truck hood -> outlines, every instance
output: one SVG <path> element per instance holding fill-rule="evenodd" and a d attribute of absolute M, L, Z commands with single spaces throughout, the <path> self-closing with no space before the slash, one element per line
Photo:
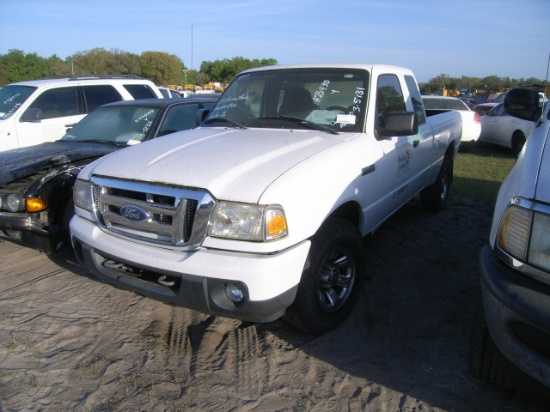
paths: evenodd
<path fill-rule="evenodd" d="M 110 145 L 94 143 L 55 141 L 18 149 L 15 149 L 0 153 L 0 188 L 12 181 L 35 174 L 44 168 L 48 168 L 76 162 L 85 159 L 94 159 L 119 149 L 119 147 Z"/>
<path fill-rule="evenodd" d="M 93 170 L 85 170 L 84 173 L 131 180 L 151 182 L 206 189 L 215 197 L 219 199 L 256 203 L 267 187 L 280 176 L 296 165 L 308 158 L 349 138 L 350 134 L 333 135 L 319 131 L 278 129 L 229 129 L 202 127 L 196 129 L 177 133 L 134 146 L 94 163 Z"/>

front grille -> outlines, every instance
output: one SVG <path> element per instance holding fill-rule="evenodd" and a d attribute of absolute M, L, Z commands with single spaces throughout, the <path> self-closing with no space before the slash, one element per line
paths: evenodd
<path fill-rule="evenodd" d="M 95 211 L 100 227 L 118 236 L 131 238 L 135 240 L 163 245 L 170 247 L 181 247 L 198 245 L 204 238 L 210 214 L 214 204 L 213 198 L 205 191 L 201 190 L 180 188 L 166 185 L 145 183 L 94 177 L 92 180 Z"/>

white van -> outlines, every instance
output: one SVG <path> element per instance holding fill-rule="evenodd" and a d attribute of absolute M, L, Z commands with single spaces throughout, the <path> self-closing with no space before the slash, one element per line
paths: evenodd
<path fill-rule="evenodd" d="M 162 98 L 162 95 L 153 82 L 133 76 L 92 76 L 59 79 L 26 81 L 9 84 L 0 89 L 0 151 L 29 146 L 49 141 L 54 141 L 62 137 L 67 130 L 100 105 L 121 100 L 130 100 L 142 98 Z"/>

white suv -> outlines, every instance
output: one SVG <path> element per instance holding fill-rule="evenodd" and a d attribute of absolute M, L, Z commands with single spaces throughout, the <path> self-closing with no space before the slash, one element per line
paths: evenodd
<path fill-rule="evenodd" d="M 0 151 L 29 146 L 49 141 L 54 141 L 62 137 L 67 130 L 100 105 L 121 100 L 130 100 L 142 98 L 162 98 L 162 95 L 153 82 L 133 76 L 93 76 L 89 77 L 76 77 L 60 79 L 27 81 L 9 84 L 0 89 Z"/>

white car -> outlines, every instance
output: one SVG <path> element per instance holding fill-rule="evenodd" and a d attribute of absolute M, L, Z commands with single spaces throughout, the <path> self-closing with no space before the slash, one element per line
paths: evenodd
<path fill-rule="evenodd" d="M 461 114 L 463 127 L 461 142 L 461 147 L 463 151 L 467 151 L 476 143 L 480 136 L 481 130 L 481 120 L 479 115 L 468 107 L 461 99 L 454 97 L 432 96 L 421 96 L 428 115 L 432 112 L 453 110 L 458 112 Z"/>
<path fill-rule="evenodd" d="M 509 115 L 505 112 L 503 104 L 499 104 L 490 111 L 488 115 L 481 117 L 481 131 L 480 140 L 486 142 L 498 145 L 512 149 L 513 153 L 517 156 L 521 150 L 534 125 L 534 121 L 525 120 L 515 117 Z"/>
<path fill-rule="evenodd" d="M 101 105 L 117 101 L 145 98 L 162 98 L 162 95 L 153 82 L 134 76 L 121 76 L 103 75 L 99 76 L 76 77 L 57 79 L 26 81 L 9 84 L 0 89 L 0 152 L 7 150 L 35 145 L 60 139 L 70 127 L 77 123 L 89 113 Z"/>
<path fill-rule="evenodd" d="M 549 107 L 545 108 L 543 117 L 537 109 L 537 91 L 517 87 L 508 92 L 505 103 L 507 111 L 513 116 L 519 116 L 525 119 L 536 119 L 536 125 L 519 156 L 514 167 L 501 186 L 496 202 L 490 234 L 487 244 L 482 248 L 479 261 L 482 301 L 477 312 L 471 344 L 469 360 L 471 370 L 476 377 L 491 384 L 512 384 L 531 396 L 547 410 L 550 403 L 550 143 L 550 114 Z"/>

